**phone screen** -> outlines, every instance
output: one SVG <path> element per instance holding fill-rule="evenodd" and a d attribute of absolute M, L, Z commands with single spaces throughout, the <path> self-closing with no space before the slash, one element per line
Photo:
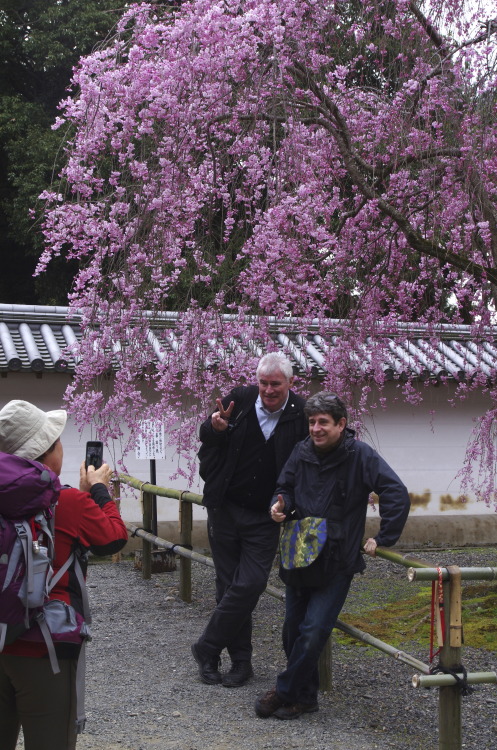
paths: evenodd
<path fill-rule="evenodd" d="M 91 465 L 97 469 L 101 467 L 103 462 L 103 443 L 99 441 L 89 441 L 86 445 L 85 467 L 87 468 Z"/>

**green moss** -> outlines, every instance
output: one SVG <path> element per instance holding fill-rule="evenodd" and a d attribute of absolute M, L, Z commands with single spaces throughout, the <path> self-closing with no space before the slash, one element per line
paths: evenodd
<path fill-rule="evenodd" d="M 388 602 L 383 606 L 371 609 L 345 613 L 340 619 L 344 622 L 362 630 L 398 648 L 405 648 L 406 644 L 414 642 L 422 646 L 430 642 L 431 600 L 431 587 L 421 587 L 414 596 L 397 598 L 400 588 L 394 587 Z M 497 650 L 497 582 L 463 586 L 462 622 L 463 620 L 464 645 L 491 650 Z M 339 631 L 335 631 L 334 637 L 340 643 L 350 643 L 352 639 Z"/>

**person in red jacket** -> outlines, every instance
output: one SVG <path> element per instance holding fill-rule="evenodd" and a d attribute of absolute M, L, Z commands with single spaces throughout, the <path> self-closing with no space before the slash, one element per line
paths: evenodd
<path fill-rule="evenodd" d="M 59 674 L 53 674 L 44 641 L 25 640 L 22 636 L 6 647 L 0 655 L 0 733 L 2 750 L 15 750 L 21 726 L 23 730 L 25 750 L 73 750 L 76 745 L 76 670 L 80 645 L 59 642 L 55 646 L 60 668 Z M 90 466 L 87 471 L 83 462 L 80 469 L 80 490 L 66 486 L 61 490 L 55 513 L 55 557 L 53 566 L 55 575 L 76 548 L 83 554 L 82 565 L 86 576 L 86 560 L 84 555 L 88 550 L 97 555 L 113 554 L 122 549 L 127 540 L 127 531 L 108 489 L 111 473 L 109 466 L 105 463 L 97 470 Z M 60 437 L 65 426 L 68 414 L 63 410 L 45 412 L 28 402 L 14 399 L 0 410 L 0 450 L 32 460 L 38 460 L 59 476 L 62 468 L 63 448 Z M 51 591 L 50 598 L 65 601 L 83 615 L 82 596 L 73 563 Z"/>

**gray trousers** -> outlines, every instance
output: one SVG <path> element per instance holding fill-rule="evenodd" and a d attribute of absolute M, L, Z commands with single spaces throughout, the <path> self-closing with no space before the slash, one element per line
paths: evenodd
<path fill-rule="evenodd" d="M 77 659 L 59 659 L 60 673 L 54 676 L 48 658 L 34 658 L 0 654 L 0 745 L 3 750 L 15 750 L 21 725 L 23 730 L 25 750 L 75 750 L 77 736 L 75 731 L 76 713 L 75 682 Z"/>

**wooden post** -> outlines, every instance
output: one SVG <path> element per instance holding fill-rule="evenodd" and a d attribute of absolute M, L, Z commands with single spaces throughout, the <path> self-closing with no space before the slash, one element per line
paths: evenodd
<path fill-rule="evenodd" d="M 332 636 L 331 634 L 320 656 L 318 665 L 319 673 L 319 689 L 322 691 L 328 691 L 332 689 Z"/>
<path fill-rule="evenodd" d="M 180 545 L 192 550 L 192 503 L 184 500 L 180 498 L 179 514 L 180 536 Z M 179 579 L 180 589 L 179 593 L 182 600 L 188 603 L 192 601 L 191 558 L 181 556 L 180 561 L 180 570 Z"/>
<path fill-rule="evenodd" d="M 142 538 L 142 575 L 143 579 L 151 579 L 152 555 L 152 543 Z M 142 492 L 143 512 L 143 528 L 148 531 L 151 531 L 152 521 L 152 510 L 153 498 L 151 494 L 146 492 Z"/>
<path fill-rule="evenodd" d="M 457 570 L 454 566 L 449 569 L 449 581 L 443 583 L 444 607 L 446 619 L 445 624 L 444 643 L 440 653 L 440 667 L 458 672 L 461 665 L 461 577 L 454 574 Z M 439 750 L 461 750 L 462 746 L 461 694 L 460 685 L 439 687 Z"/>
<path fill-rule="evenodd" d="M 112 480 L 113 490 L 113 498 L 116 505 L 120 512 L 120 481 L 121 480 L 117 479 Z M 112 555 L 112 562 L 115 563 L 120 562 L 122 558 L 122 553 L 120 551 Z"/>
<path fill-rule="evenodd" d="M 157 496 L 152 494 L 152 511 L 151 524 L 150 528 L 154 536 L 158 536 L 157 508 Z M 155 486 L 157 482 L 156 475 L 156 460 L 151 458 L 150 463 L 150 483 Z"/>

